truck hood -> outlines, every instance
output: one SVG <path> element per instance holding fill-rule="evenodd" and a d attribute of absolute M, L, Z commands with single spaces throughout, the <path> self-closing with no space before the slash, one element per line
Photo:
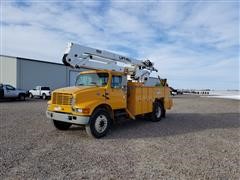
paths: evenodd
<path fill-rule="evenodd" d="M 65 93 L 74 94 L 80 91 L 88 90 L 91 89 L 95 89 L 99 87 L 93 86 L 73 86 L 71 87 L 67 87 L 58 89 L 52 92 L 63 93 Z"/>

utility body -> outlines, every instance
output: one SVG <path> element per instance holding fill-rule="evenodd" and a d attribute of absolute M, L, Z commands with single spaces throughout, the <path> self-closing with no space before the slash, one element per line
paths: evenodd
<path fill-rule="evenodd" d="M 82 72 L 81 71 L 76 80 L 76 86 L 58 89 L 52 92 L 51 100 L 48 103 L 48 109 L 46 113 L 47 117 L 53 120 L 53 123 L 57 129 L 66 130 L 73 124 L 80 125 L 84 125 L 88 134 L 96 138 L 102 137 L 106 135 L 112 123 L 120 119 L 125 118 L 135 119 L 139 116 L 146 116 L 153 121 L 158 121 L 166 115 L 166 110 L 171 108 L 173 103 L 170 97 L 170 90 L 166 83 L 166 79 L 159 79 L 159 86 L 145 86 L 144 84 L 148 79 L 152 71 L 158 71 L 153 67 L 153 63 L 148 60 L 142 61 L 122 56 L 106 51 L 86 47 L 71 43 L 68 47 L 63 57 L 63 63 L 74 68 L 79 68 L 81 67 L 94 69 Z M 123 67 L 117 63 L 123 63 L 128 65 Z"/>

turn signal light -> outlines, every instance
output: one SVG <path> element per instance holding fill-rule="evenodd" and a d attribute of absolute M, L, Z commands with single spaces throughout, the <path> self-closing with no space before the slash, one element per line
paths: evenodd
<path fill-rule="evenodd" d="M 90 109 L 88 108 L 84 108 L 83 110 L 82 108 L 82 113 L 86 114 L 90 113 Z"/>

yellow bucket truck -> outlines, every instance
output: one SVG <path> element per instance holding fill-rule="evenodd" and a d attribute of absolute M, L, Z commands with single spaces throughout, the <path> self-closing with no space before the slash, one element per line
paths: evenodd
<path fill-rule="evenodd" d="M 110 128 L 112 123 L 122 118 L 126 118 L 135 119 L 139 116 L 148 116 L 150 120 L 155 122 L 166 116 L 166 110 L 171 108 L 173 104 L 170 95 L 170 90 L 165 79 L 159 79 L 159 84 L 156 86 L 146 86 L 145 83 L 147 82 L 152 71 L 157 71 L 153 66 L 154 64 L 148 60 L 137 60 L 106 51 L 87 47 L 72 43 L 69 43 L 63 58 L 63 62 L 66 66 L 70 66 L 73 68 L 87 68 L 91 70 L 80 72 L 76 79 L 76 83 L 75 86 L 58 89 L 52 92 L 51 100 L 48 103 L 48 108 L 46 112 L 47 117 L 51 119 L 55 127 L 60 130 L 67 130 L 72 124 L 79 125 L 84 125 L 87 133 L 91 136 L 96 138 L 100 138 L 106 135 Z"/>

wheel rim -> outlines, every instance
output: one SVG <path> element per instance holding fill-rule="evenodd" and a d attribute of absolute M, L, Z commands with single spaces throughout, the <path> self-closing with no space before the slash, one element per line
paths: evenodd
<path fill-rule="evenodd" d="M 161 108 L 158 106 L 157 106 L 156 110 L 156 114 L 155 112 L 157 118 L 160 118 L 161 116 Z"/>
<path fill-rule="evenodd" d="M 107 128 L 108 123 L 107 118 L 105 115 L 99 115 L 96 120 L 95 123 L 95 128 L 98 133 L 103 133 Z"/>

